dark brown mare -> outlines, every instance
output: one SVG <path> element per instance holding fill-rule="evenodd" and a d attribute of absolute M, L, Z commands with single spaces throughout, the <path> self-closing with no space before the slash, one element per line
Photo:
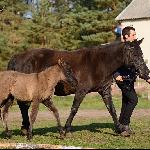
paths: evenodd
<path fill-rule="evenodd" d="M 42 48 L 44 49 L 32 49 L 24 53 L 13 56 L 8 65 L 8 70 L 15 70 L 26 73 L 39 72 L 50 66 L 57 64 L 58 59 L 62 58 L 71 66 L 76 78 L 78 81 L 78 86 L 76 90 L 69 85 L 63 82 L 58 83 L 55 89 L 55 95 L 62 96 L 68 95 L 74 93 L 75 94 L 70 114 L 66 122 L 65 127 L 65 134 L 71 130 L 71 124 L 76 113 L 86 94 L 92 92 L 97 92 L 101 95 L 106 106 L 113 119 L 116 128 L 118 129 L 119 125 L 118 119 L 117 117 L 115 108 L 112 101 L 111 91 L 112 77 L 114 71 L 118 68 L 123 65 L 135 65 L 139 76 L 144 79 L 149 75 L 149 71 L 143 59 L 143 55 L 141 49 L 139 45 L 141 44 L 142 40 L 129 43 L 115 42 L 108 44 L 95 47 L 79 49 L 71 52 L 65 51 L 60 51 L 48 49 Z M 23 119 L 23 125 L 26 125 L 26 129 L 29 125 L 28 116 L 28 106 L 19 102 L 19 106 L 21 110 Z"/>

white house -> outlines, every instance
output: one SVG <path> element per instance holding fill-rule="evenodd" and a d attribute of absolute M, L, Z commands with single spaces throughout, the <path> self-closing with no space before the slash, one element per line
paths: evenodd
<path fill-rule="evenodd" d="M 118 15 L 115 19 L 122 22 L 124 26 L 133 26 L 136 30 L 138 40 L 139 39 L 144 38 L 143 43 L 142 42 L 141 46 L 143 53 L 145 61 L 146 61 L 149 68 L 150 70 L 150 0 L 132 0 L 132 2 Z"/>

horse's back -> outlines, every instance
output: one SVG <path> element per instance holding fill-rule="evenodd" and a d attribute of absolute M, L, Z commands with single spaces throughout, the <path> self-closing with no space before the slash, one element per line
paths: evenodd
<path fill-rule="evenodd" d="M 14 55 L 10 60 L 8 64 L 8 68 L 6 69 L 11 70 L 13 70 L 21 72 L 28 73 L 40 72 L 47 68 L 47 67 L 51 66 L 50 63 L 52 61 L 47 61 L 50 60 L 52 57 L 53 59 L 54 54 L 56 51 L 48 49 L 34 49 L 32 50 L 31 50 L 21 53 Z"/>
<path fill-rule="evenodd" d="M 65 59 L 63 60 L 69 63 L 77 63 L 78 63 L 82 61 L 82 51 L 72 51 L 74 52 L 63 51 L 53 50 L 44 48 L 42 49 L 38 48 L 40 49 L 35 49 L 29 50 L 25 52 L 14 55 L 10 60 L 8 64 L 8 70 L 13 70 L 22 72 L 27 73 L 40 72 L 46 69 L 46 68 L 54 65 L 57 64 L 59 58 L 60 59 Z M 73 64 L 71 65 L 75 66 Z"/>

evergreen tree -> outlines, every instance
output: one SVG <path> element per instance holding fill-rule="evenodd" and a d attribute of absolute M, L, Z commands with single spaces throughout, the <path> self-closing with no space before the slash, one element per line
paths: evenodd
<path fill-rule="evenodd" d="M 75 1 L 76 0 L 72 1 L 74 5 L 74 9 L 75 19 L 77 21 L 78 27 L 78 33 L 75 34 L 80 36 L 76 37 L 80 44 L 79 46 L 98 45 L 102 43 L 106 43 L 112 41 L 114 38 L 114 33 L 113 33 L 115 21 L 114 19 L 116 16 L 118 11 L 118 7 L 120 3 L 120 1 L 118 0 L 93 0 L 89 1 L 83 0 L 79 0 Z"/>
<path fill-rule="evenodd" d="M 92 45 L 96 45 L 112 41 L 114 38 L 113 28 L 115 23 L 114 16 L 115 18 L 118 11 L 117 7 L 118 7 L 120 3 L 118 0 L 112 1 L 114 0 L 93 0 L 89 1 L 83 0 L 70 0 L 66 1 L 66 0 L 53 1 L 49 2 L 51 4 L 51 8 L 53 7 L 54 8 L 54 12 L 50 14 L 48 10 L 46 8 L 49 4 L 43 5 L 45 0 L 43 0 L 40 7 L 41 7 L 45 8 L 46 12 L 48 12 L 44 17 L 42 14 L 42 21 L 40 16 L 36 16 L 33 20 L 35 19 L 38 26 L 36 25 L 32 26 L 32 31 L 35 31 L 33 36 L 29 36 L 27 37 L 37 38 L 33 41 L 35 41 L 42 46 L 49 46 L 53 48 L 64 49 L 69 50 L 74 49 L 85 46 Z M 69 8 L 70 4 L 72 4 L 72 8 Z M 42 9 L 41 8 L 39 13 L 41 13 Z"/>
<path fill-rule="evenodd" d="M 1 69 L 6 67 L 8 59 L 12 56 L 11 55 L 20 50 L 20 48 L 22 48 L 24 43 L 23 40 L 21 33 L 20 35 L 19 27 L 21 26 L 22 22 L 23 19 L 22 19 L 21 15 L 27 7 L 21 0 L 3 0 L 5 1 L 0 1 L 0 67 Z"/>
<path fill-rule="evenodd" d="M 4 0 L 0 2 L 0 64 L 0 69 L 6 68 L 8 61 L 13 54 L 19 52 L 32 48 L 45 47 L 60 50 L 72 50 L 83 47 L 87 46 L 98 45 L 102 43 L 106 43 L 112 41 L 115 37 L 113 31 L 116 23 L 115 18 L 132 0 L 88 0 L 90 1 L 84 0 L 40 0 L 39 3 L 38 8 L 33 5 L 26 5 L 25 0 Z M 27 19 L 23 18 L 23 14 L 29 9 L 32 13 L 32 19 Z"/>

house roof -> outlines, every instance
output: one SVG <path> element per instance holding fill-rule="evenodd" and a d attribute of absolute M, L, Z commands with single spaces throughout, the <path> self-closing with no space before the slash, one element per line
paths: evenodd
<path fill-rule="evenodd" d="M 122 20 L 137 19 L 146 18 L 150 18 L 150 0 L 133 0 L 119 15 L 114 19 L 117 20 Z"/>

